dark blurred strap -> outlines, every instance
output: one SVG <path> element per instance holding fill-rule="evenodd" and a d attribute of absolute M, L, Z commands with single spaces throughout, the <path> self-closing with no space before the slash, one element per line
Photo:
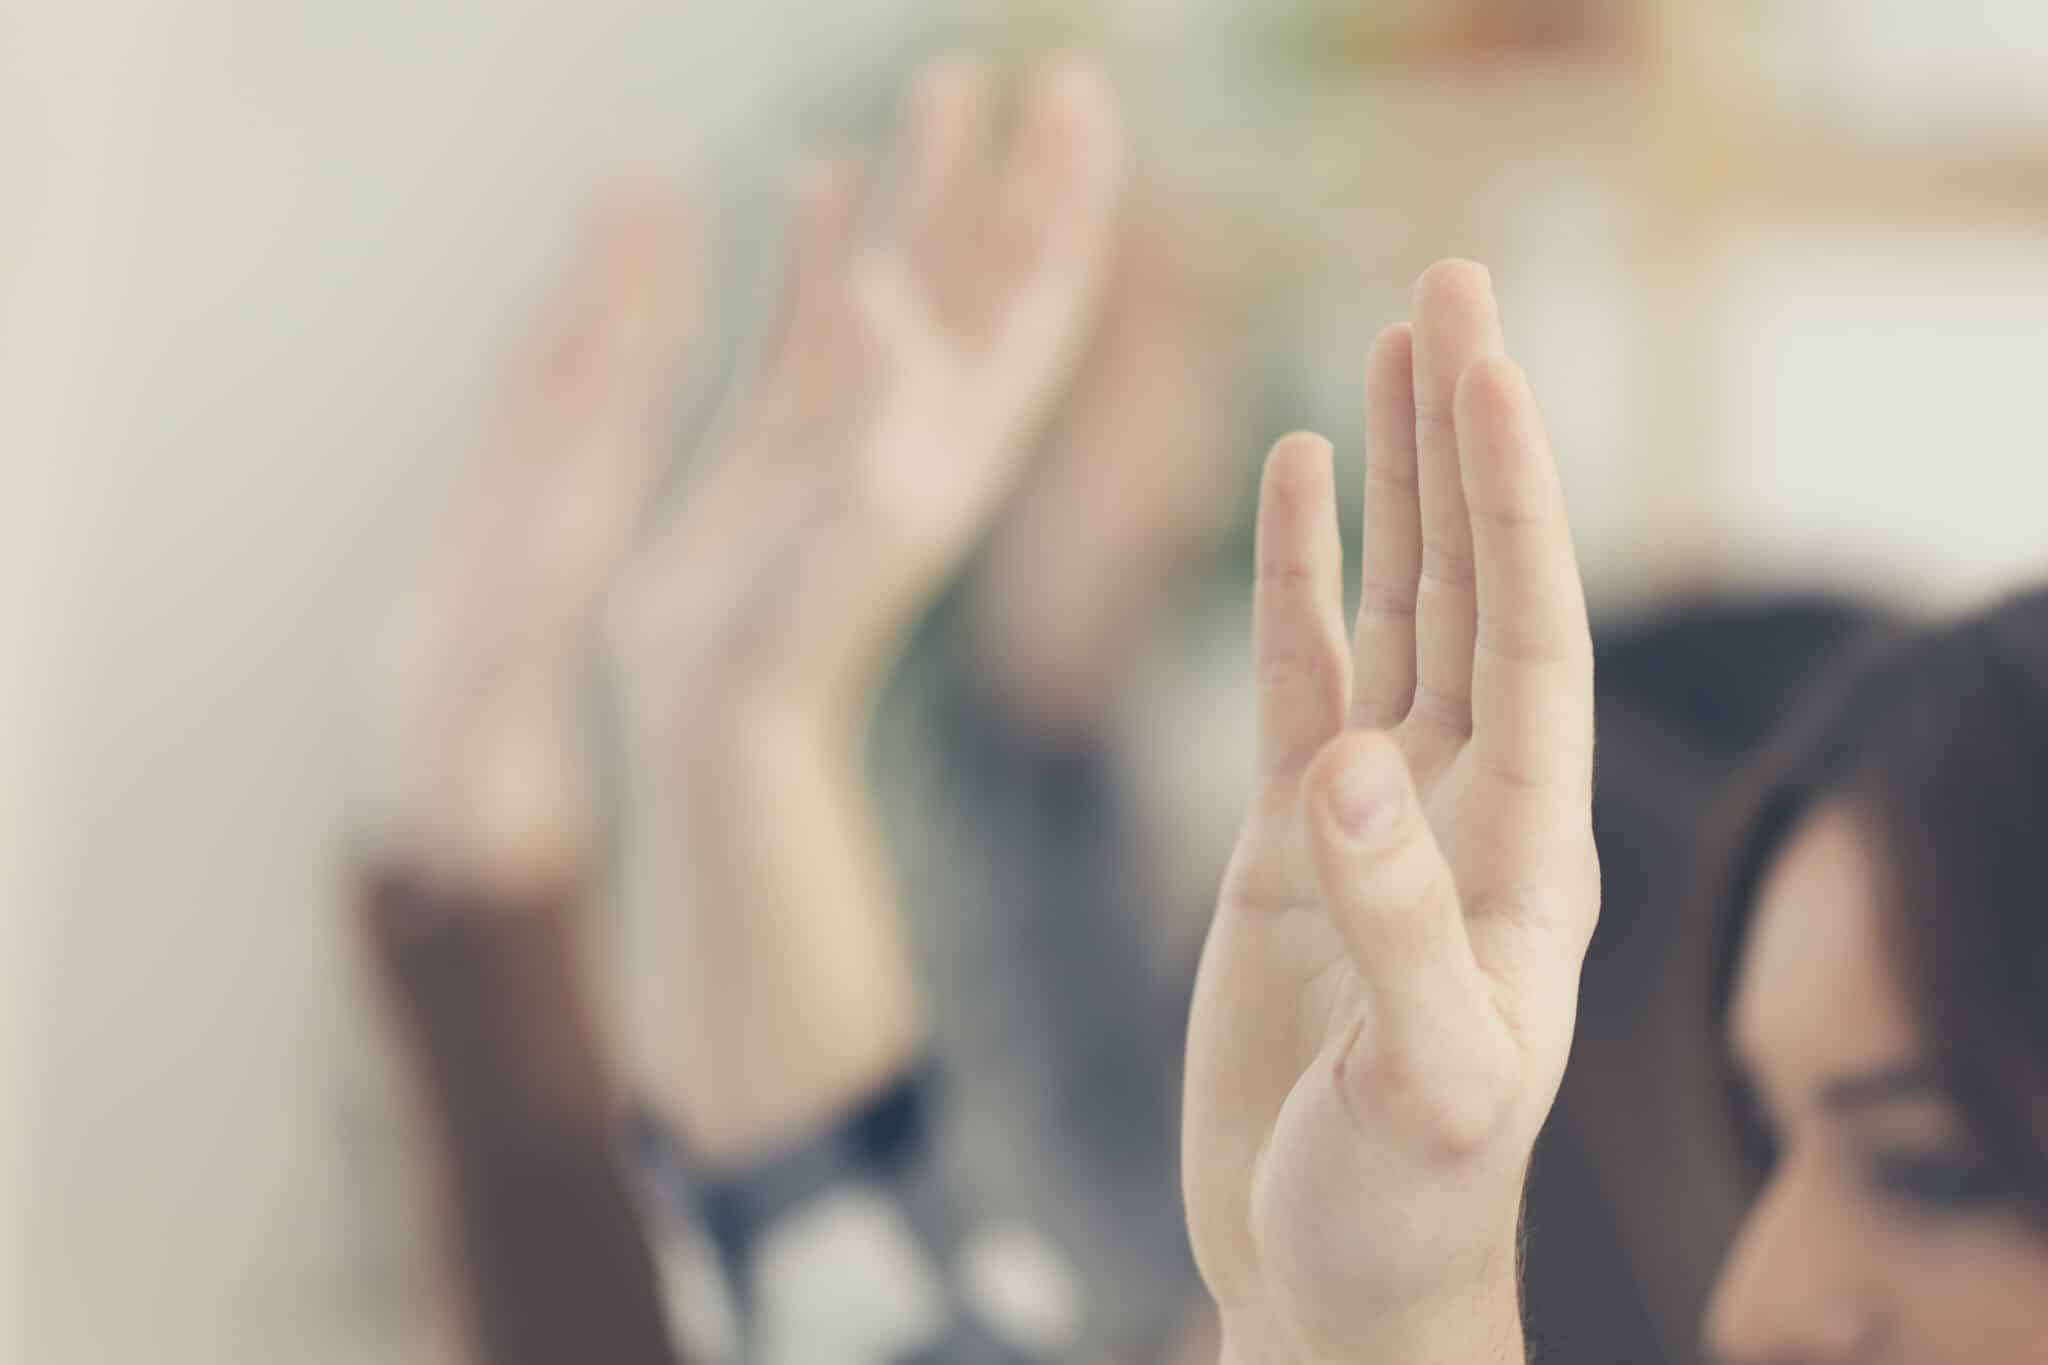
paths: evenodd
<path fill-rule="evenodd" d="M 745 1309 L 750 1299 L 752 1250 L 775 1225 L 854 1183 L 867 1187 L 897 1187 L 924 1174 L 939 1083 L 937 1065 L 928 1059 L 913 1066 L 816 1135 L 771 1154 L 740 1171 L 690 1172 L 688 1154 L 652 1114 L 642 1115 L 643 1148 L 658 1155 L 658 1167 L 690 1182 L 695 1206 Z"/>
<path fill-rule="evenodd" d="M 619 1113 L 594 1019 L 584 999 L 573 935 L 580 887 L 511 901 L 429 881 L 404 867 L 373 868 L 363 882 L 364 926 L 433 1117 L 452 1204 L 452 1221 L 479 1359 L 498 1365 L 675 1365 L 654 1262 L 619 1154 Z"/>

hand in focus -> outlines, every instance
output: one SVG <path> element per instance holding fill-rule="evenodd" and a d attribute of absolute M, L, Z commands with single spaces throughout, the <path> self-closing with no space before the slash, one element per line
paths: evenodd
<path fill-rule="evenodd" d="M 1517 1282 L 1518 1217 L 1526 1168 L 1570 1051 L 1580 961 L 1598 913 L 1600 875 L 1590 829 L 1592 670 L 1587 618 L 1555 464 L 1525 377 L 1505 356 L 1489 279 L 1480 267 L 1446 261 L 1418 282 L 1413 321 L 1382 333 L 1367 364 L 1369 457 L 1360 617 L 1347 647 L 1341 611 L 1343 565 L 1326 443 L 1289 436 L 1270 454 L 1260 498 L 1255 603 L 1259 721 L 1257 780 L 1205 949 L 1194 1002 L 1187 1076 L 1184 1173 L 1196 1259 L 1223 1315 L 1227 1359 L 1471 1362 L 1522 1361 Z"/>
<path fill-rule="evenodd" d="M 755 372 L 733 399 L 679 510 L 635 580 L 620 617 L 624 671 L 637 708 L 715 727 L 726 702 L 767 697 L 856 723 L 915 617 L 957 566 L 1023 465 L 1034 430 L 1086 339 L 1112 236 L 1122 149 L 1113 100 L 1101 75 L 1078 60 L 1045 67 L 1029 79 L 1010 145 L 998 156 L 993 135 L 994 86 L 982 66 L 956 58 L 925 71 L 910 97 L 902 184 L 878 243 L 860 240 L 861 180 L 850 164 L 828 162 L 811 171 L 799 200 L 782 310 Z"/>
<path fill-rule="evenodd" d="M 636 188 L 615 195 L 593 222 L 586 260 L 508 379 L 497 416 L 431 542 L 429 555 L 381 638 L 373 686 L 372 816 L 380 851 L 525 891 L 531 881 L 580 872 L 590 835 L 578 716 L 591 630 L 610 577 L 638 526 L 664 455 L 662 437 L 680 336 L 679 225 L 675 211 L 651 191 Z"/>

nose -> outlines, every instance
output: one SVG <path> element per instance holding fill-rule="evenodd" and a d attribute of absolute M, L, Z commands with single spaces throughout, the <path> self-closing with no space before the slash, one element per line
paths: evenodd
<path fill-rule="evenodd" d="M 1736 1239 L 1708 1309 L 1704 1334 L 1713 1357 L 1736 1365 L 1782 1365 L 1855 1361 L 1867 1349 L 1875 1326 L 1875 1308 L 1858 1264 L 1859 1237 L 1839 1216 L 1831 1216 L 1826 1190 L 1792 1172 L 1782 1170 L 1754 1207 Z"/>

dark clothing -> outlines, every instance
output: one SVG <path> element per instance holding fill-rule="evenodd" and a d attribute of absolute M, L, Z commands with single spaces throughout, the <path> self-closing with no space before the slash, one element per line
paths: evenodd
<path fill-rule="evenodd" d="M 620 1104 L 579 979 L 573 937 L 577 895 L 563 891 L 508 905 L 460 887 L 436 887 L 403 868 L 385 868 L 366 878 L 362 917 L 401 1032 L 415 1062 L 437 1138 L 470 1330 L 477 1357 L 497 1365 L 681 1365 L 668 1336 L 654 1262 L 619 1150 Z"/>
<path fill-rule="evenodd" d="M 815 1137 L 735 1174 L 700 1180 L 651 1114 L 629 1123 L 584 993 L 573 930 L 579 893 L 536 895 L 514 902 L 387 868 L 364 880 L 363 925 L 433 1120 L 474 1358 L 498 1365 L 681 1365 L 638 1196 L 642 1176 L 661 1204 L 701 1217 L 719 1254 L 744 1358 L 856 1365 L 1036 1365 L 1081 1358 L 1079 1324 L 1011 1293 L 1019 1271 L 1065 1270 L 1057 1252 L 1018 1224 L 980 1219 L 931 1158 L 934 1094 L 930 1069 L 916 1069 Z"/>
<path fill-rule="evenodd" d="M 906 893 L 941 1053 L 959 1079 L 939 1157 L 952 1184 L 972 1194 L 985 1214 L 1025 1219 L 1055 1243 L 1083 1286 L 1084 1333 L 1103 1359 L 1141 1362 L 1160 1358 L 1194 1304 L 1206 1300 L 1188 1246 L 1179 1175 L 1180 1064 L 1194 962 L 1173 960 L 1160 947 L 1167 923 L 1109 754 L 1100 746 L 1051 747 L 1011 728 L 1001 707 L 967 681 L 966 667 L 927 673 L 907 699 L 917 733 L 897 737 L 890 758 L 917 775 L 890 790 L 897 845 L 907 850 Z"/>

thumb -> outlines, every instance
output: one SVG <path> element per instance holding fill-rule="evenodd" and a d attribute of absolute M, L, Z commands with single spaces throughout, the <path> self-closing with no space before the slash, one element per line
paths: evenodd
<path fill-rule="evenodd" d="M 1427 821 L 1404 755 L 1393 740 L 1382 732 L 1351 730 L 1332 739 L 1315 759 L 1304 787 L 1305 822 L 1323 902 L 1364 990 L 1365 1013 L 1339 1064 L 1345 1101 L 1358 1121 L 1377 1128 L 1389 1118 L 1418 1125 L 1430 1142 L 1459 1150 L 1483 1142 L 1493 1132 L 1515 1090 L 1516 1054 L 1486 979 L 1473 954 L 1455 879 Z"/>

